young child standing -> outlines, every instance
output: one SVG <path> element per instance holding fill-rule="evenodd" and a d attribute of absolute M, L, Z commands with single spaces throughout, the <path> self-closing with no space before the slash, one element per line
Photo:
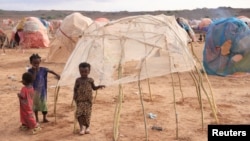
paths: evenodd
<path fill-rule="evenodd" d="M 20 127 L 21 130 L 25 130 L 32 129 L 32 133 L 34 134 L 41 130 L 40 126 L 39 125 L 36 121 L 34 117 L 33 108 L 33 104 L 34 90 L 32 84 L 33 78 L 31 73 L 30 73 L 27 72 L 22 75 L 22 82 L 24 86 L 21 90 L 17 95 L 19 99 L 20 105 L 20 119 L 22 124 Z"/>
<path fill-rule="evenodd" d="M 60 77 L 58 74 L 51 70 L 45 67 L 40 67 L 41 59 L 41 58 L 38 54 L 34 54 L 30 56 L 30 63 L 32 66 L 32 68 L 28 69 L 28 73 L 29 71 L 33 76 L 34 81 L 33 82 L 33 86 L 35 91 L 34 102 L 34 110 L 37 123 L 38 121 L 39 123 L 38 112 L 39 111 L 41 111 L 43 115 L 43 122 L 48 122 L 47 118 L 46 117 L 48 111 L 47 106 L 47 74 L 50 73 L 56 76 L 57 79 L 60 79 Z"/>
<path fill-rule="evenodd" d="M 105 87 L 104 85 L 95 86 L 94 81 L 92 78 L 88 77 L 90 70 L 91 67 L 89 63 L 84 62 L 79 64 L 79 71 L 81 76 L 80 77 L 76 79 L 74 87 L 74 94 L 73 99 L 75 100 L 77 108 L 76 111 L 76 115 L 75 115 L 78 121 L 80 128 L 80 135 L 91 133 L 89 128 L 90 124 L 90 120 L 92 108 L 92 101 L 93 97 L 92 94 L 92 90 L 96 90 L 101 89 Z"/>

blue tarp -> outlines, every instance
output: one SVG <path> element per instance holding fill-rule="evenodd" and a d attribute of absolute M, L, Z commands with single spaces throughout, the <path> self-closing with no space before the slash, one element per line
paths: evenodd
<path fill-rule="evenodd" d="M 205 69 L 208 74 L 214 75 L 218 75 L 223 76 L 230 75 L 237 72 L 250 72 L 250 31 L 248 26 L 242 21 L 234 17 L 229 18 L 221 19 L 215 21 L 210 25 L 206 34 L 206 38 L 205 45 L 203 53 L 203 64 Z M 230 39 L 231 43 L 230 49 L 228 54 L 223 54 L 221 48 L 224 43 Z M 235 60 L 236 57 L 241 58 L 236 61 Z"/>

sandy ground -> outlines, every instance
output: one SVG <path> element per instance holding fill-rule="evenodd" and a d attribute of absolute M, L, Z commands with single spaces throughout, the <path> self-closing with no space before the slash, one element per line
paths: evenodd
<path fill-rule="evenodd" d="M 16 94 L 20 91 L 22 85 L 19 81 L 21 80 L 21 76 L 29 62 L 29 56 L 33 53 L 38 53 L 42 58 L 41 66 L 47 67 L 60 74 L 65 64 L 46 63 L 44 60 L 50 48 L 45 49 L 29 49 L 24 52 L 14 49 L 7 49 L 5 54 L 0 54 L 0 107 L 0 140 L 5 141 L 27 140 L 40 141 L 67 141 L 71 140 L 78 141 L 111 141 L 113 137 L 114 115 L 118 90 L 118 86 L 111 86 L 99 91 L 97 96 L 94 102 L 91 121 L 91 134 L 81 136 L 77 134 L 73 133 L 74 127 L 74 106 L 71 105 L 72 101 L 72 86 L 64 87 L 60 88 L 57 106 L 57 117 L 55 122 L 54 105 L 54 92 L 57 81 L 50 73 L 48 76 L 48 107 L 49 111 L 48 115 L 49 123 L 40 123 L 43 130 L 36 135 L 30 135 L 31 131 L 19 131 L 20 122 L 19 107 L 19 102 Z M 207 141 L 207 125 L 216 123 L 216 122 L 207 98 L 202 91 L 202 98 L 204 118 L 204 126 L 202 127 L 201 111 L 197 96 L 195 84 L 191 77 L 189 72 L 180 73 L 181 83 L 181 88 L 183 92 L 184 101 L 182 103 L 182 96 L 178 82 L 177 74 L 173 75 L 176 95 L 176 105 L 178 124 L 176 124 L 172 83 L 170 75 L 163 76 L 150 79 L 152 102 L 150 98 L 147 81 L 141 81 L 143 96 L 142 100 L 147 124 L 148 141 L 169 141 L 173 140 L 186 141 Z M 208 76 L 218 110 L 218 116 L 219 124 L 250 124 L 250 119 L 250 88 L 249 86 L 250 76 L 246 75 L 242 76 L 240 75 L 236 77 L 230 77 Z M 142 106 L 138 92 L 138 84 L 135 82 L 123 85 L 124 99 L 122 104 L 119 131 L 119 141 L 142 141 L 146 139 L 145 127 Z M 193 43 L 194 49 L 200 61 L 202 58 L 203 43 Z M 162 127 L 163 131 L 153 130 L 151 126 L 157 126 Z M 148 117 L 149 112 L 155 114 L 156 118 L 152 119 Z M 204 79 L 204 86 L 208 89 L 208 83 Z M 39 118 L 43 119 L 40 112 Z"/>

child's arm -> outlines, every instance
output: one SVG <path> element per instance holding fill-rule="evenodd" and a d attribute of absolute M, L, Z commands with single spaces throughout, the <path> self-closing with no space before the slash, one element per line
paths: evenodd
<path fill-rule="evenodd" d="M 94 82 L 91 82 L 92 88 L 93 90 L 97 90 L 100 89 L 105 88 L 105 85 L 101 85 L 95 86 Z"/>
<path fill-rule="evenodd" d="M 22 97 L 20 93 L 17 93 L 18 98 L 22 99 Z"/>
<path fill-rule="evenodd" d="M 30 72 L 32 74 L 33 80 L 36 80 L 36 76 L 38 71 L 38 68 L 35 68 L 33 67 L 29 69 L 28 72 Z"/>
<path fill-rule="evenodd" d="M 23 87 L 19 93 L 17 93 L 18 98 L 23 99 L 27 98 L 26 97 L 25 93 L 24 92 Z"/>
<path fill-rule="evenodd" d="M 48 72 L 54 75 L 55 75 L 58 80 L 60 79 L 60 75 L 59 75 L 53 71 L 48 69 Z"/>
<path fill-rule="evenodd" d="M 74 91 L 73 98 L 75 101 L 77 96 L 77 91 L 79 87 L 79 83 L 78 79 L 76 79 L 74 87 Z"/>

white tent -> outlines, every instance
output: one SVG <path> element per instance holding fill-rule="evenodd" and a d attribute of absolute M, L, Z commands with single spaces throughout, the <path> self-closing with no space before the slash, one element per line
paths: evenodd
<path fill-rule="evenodd" d="M 87 27 L 93 22 L 91 18 L 84 16 L 81 14 L 77 12 L 75 12 L 65 17 L 55 35 L 55 37 L 53 41 L 51 43 L 49 47 L 50 47 L 50 50 L 47 56 L 46 61 L 48 62 L 52 62 L 65 63 L 73 50 L 74 50 L 76 44 L 79 38 Z"/>

